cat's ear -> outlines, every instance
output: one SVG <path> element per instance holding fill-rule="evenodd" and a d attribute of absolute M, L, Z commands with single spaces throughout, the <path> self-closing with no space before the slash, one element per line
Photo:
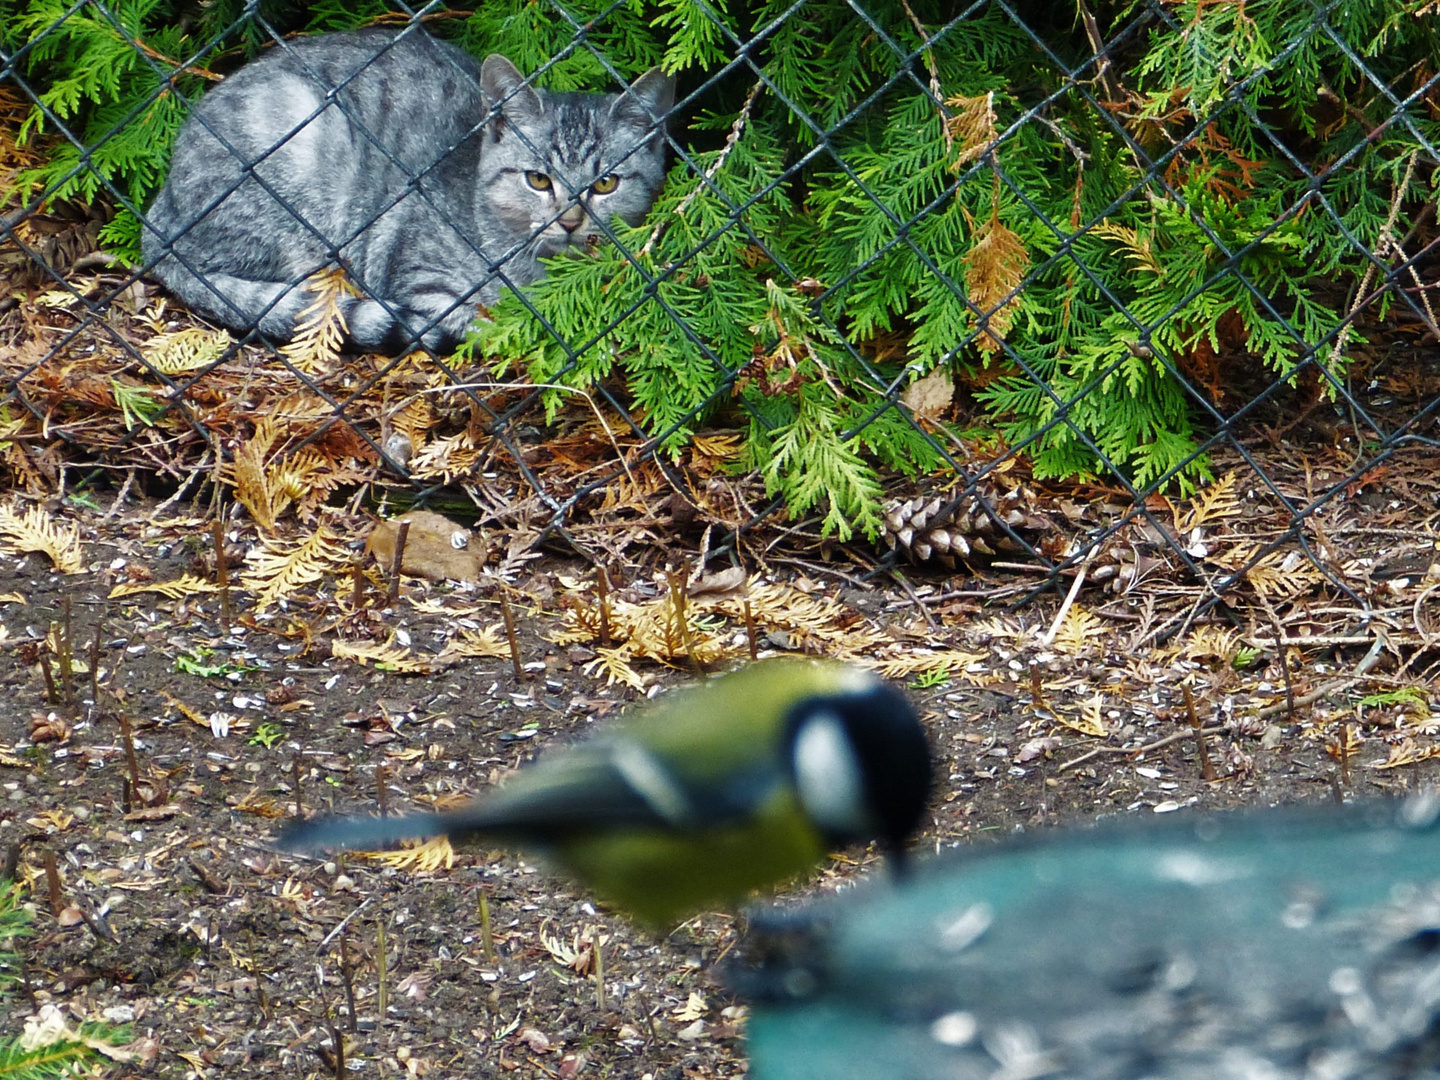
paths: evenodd
<path fill-rule="evenodd" d="M 499 54 L 491 54 L 484 60 L 481 70 L 481 83 L 482 89 L 492 107 L 499 108 L 505 117 L 515 120 L 538 118 L 544 111 L 543 101 L 534 88 L 525 84 L 524 77 L 511 61 Z"/>
<path fill-rule="evenodd" d="M 675 80 L 673 76 L 664 74 L 658 66 L 644 73 L 617 99 L 612 107 L 611 116 L 616 122 L 626 122 L 646 129 L 653 123 L 663 120 L 673 104 L 675 93 Z"/>

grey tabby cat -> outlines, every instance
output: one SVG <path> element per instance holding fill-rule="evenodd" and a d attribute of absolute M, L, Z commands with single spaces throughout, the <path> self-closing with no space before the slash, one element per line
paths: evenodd
<path fill-rule="evenodd" d="M 530 88 L 512 62 L 496 54 L 479 64 L 467 54 L 412 27 L 404 31 L 363 31 L 321 35 L 281 45 L 232 74 L 198 103 L 179 134 L 168 179 L 147 215 L 142 249 L 156 276 L 191 308 L 233 329 L 257 327 L 273 341 L 291 338 L 298 314 L 314 299 L 303 279 L 340 258 L 365 295 L 344 301 L 351 345 L 395 353 L 420 340 L 434 350 L 447 351 L 462 339 L 478 304 L 494 303 L 505 285 L 522 286 L 544 275 L 539 259 L 597 241 L 613 216 L 638 224 L 657 195 L 664 176 L 663 118 L 673 102 L 674 81 L 654 68 L 621 95 L 554 93 Z"/>

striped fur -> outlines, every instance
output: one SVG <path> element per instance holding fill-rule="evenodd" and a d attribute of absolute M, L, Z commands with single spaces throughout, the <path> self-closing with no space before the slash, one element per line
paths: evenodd
<path fill-rule="evenodd" d="M 462 339 L 479 305 L 492 304 L 506 286 L 522 286 L 543 276 L 542 258 L 599 241 L 613 216 L 634 224 L 644 217 L 664 178 L 664 147 L 659 124 L 673 99 L 673 81 L 654 69 L 619 96 L 553 93 L 531 89 L 508 59 L 493 54 L 483 63 L 413 27 L 406 30 L 335 33 L 280 44 L 224 81 L 197 104 L 178 137 L 169 177 L 148 213 L 142 246 L 153 273 L 192 309 L 234 329 L 257 328 L 274 342 L 292 337 L 297 315 L 312 301 L 304 279 L 339 261 L 363 295 L 345 303 L 352 346 L 396 353 L 419 342 L 443 352 Z"/>

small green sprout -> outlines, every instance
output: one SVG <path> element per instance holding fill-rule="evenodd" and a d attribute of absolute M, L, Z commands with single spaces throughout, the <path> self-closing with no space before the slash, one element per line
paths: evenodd
<path fill-rule="evenodd" d="M 948 685 L 950 680 L 950 674 L 948 668 L 941 667 L 920 672 L 910 685 L 912 689 L 921 690 L 942 687 Z"/>
<path fill-rule="evenodd" d="M 1241 646 L 1236 648 L 1231 658 L 1231 665 L 1234 670 L 1239 671 L 1247 670 L 1257 662 L 1262 655 L 1263 650 L 1257 648 Z"/>
<path fill-rule="evenodd" d="M 209 662 L 215 655 L 215 651 L 199 645 L 176 657 L 175 667 L 178 672 L 204 677 L 225 676 L 233 674 L 243 674 L 258 669 L 253 665 L 240 664 L 229 660 L 216 663 Z"/>
<path fill-rule="evenodd" d="M 285 736 L 285 730 L 280 724 L 266 721 L 260 724 L 248 741 L 250 745 L 259 745 L 269 749 L 281 742 Z"/>

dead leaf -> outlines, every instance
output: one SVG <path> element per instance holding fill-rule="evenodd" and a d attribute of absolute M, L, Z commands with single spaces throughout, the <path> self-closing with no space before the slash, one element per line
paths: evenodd
<path fill-rule="evenodd" d="M 930 422 L 938 421 L 941 414 L 953 401 L 955 387 L 953 377 L 947 366 L 942 366 L 917 379 L 904 389 L 899 396 L 900 402 L 911 410 L 917 419 Z"/>
<path fill-rule="evenodd" d="M 1384 762 L 1372 764 L 1371 768 L 1379 770 L 1387 770 L 1410 764 L 1414 764 L 1440 755 L 1440 747 L 1418 745 L 1415 740 L 1407 737 L 1399 744 L 1391 747 L 1388 757 Z M 1340 736 L 1326 742 L 1326 751 L 1338 760 L 1350 757 L 1358 750 L 1361 739 L 1358 735 L 1350 732 L 1347 725 L 1347 739 L 1342 750 Z"/>
<path fill-rule="evenodd" d="M 348 279 L 342 267 L 332 266 L 313 273 L 306 281 L 306 288 L 315 299 L 297 315 L 295 332 L 291 341 L 280 350 L 298 370 L 311 375 L 332 370 L 338 365 L 340 353 L 348 328 L 344 312 L 347 299 L 358 297 L 362 294 Z"/>
<path fill-rule="evenodd" d="M 672 1018 L 678 1022 L 685 1023 L 696 1020 L 703 1016 L 707 1008 L 706 998 L 698 991 L 690 991 L 686 1003 L 679 1009 L 672 1013 Z"/>
<path fill-rule="evenodd" d="M 65 574 L 81 573 L 84 569 L 84 559 L 79 537 L 79 525 L 71 525 L 68 529 L 61 526 L 43 508 L 31 506 L 20 513 L 15 504 L 0 506 L 0 547 L 15 553 L 39 552 L 49 557 L 57 570 Z"/>
<path fill-rule="evenodd" d="M 432 872 L 453 867 L 455 852 L 446 836 L 435 836 L 418 845 L 385 852 L 358 852 L 365 857 L 380 862 L 397 869 Z"/>
<path fill-rule="evenodd" d="M 704 1037 L 707 1030 L 706 1022 L 702 1019 L 697 1019 L 691 1024 L 676 1032 L 676 1038 L 686 1041 L 695 1041 Z"/>
<path fill-rule="evenodd" d="M 1108 733 L 1102 714 L 1104 698 L 1098 694 L 1082 704 L 1082 711 L 1079 717 L 1068 716 L 1057 712 L 1053 713 L 1054 719 L 1065 726 L 1082 734 L 1095 737 L 1105 737 Z"/>
<path fill-rule="evenodd" d="M 736 566 L 714 573 L 704 575 L 687 586 L 687 593 L 690 598 L 707 595 L 719 595 L 733 593 L 743 588 L 747 584 L 748 576 L 743 567 Z"/>
<path fill-rule="evenodd" d="M 433 973 L 428 971 L 413 972 L 400 980 L 396 987 L 397 993 L 411 1000 L 418 1001 L 425 1001 L 428 996 L 428 989 L 434 977 Z"/>
<path fill-rule="evenodd" d="M 996 142 L 996 114 L 994 110 L 994 91 L 973 97 L 956 95 L 946 99 L 945 105 L 953 112 L 943 120 L 947 146 L 959 142 L 959 151 L 951 166 L 952 172 L 958 172 L 964 165 L 977 159 Z"/>
<path fill-rule="evenodd" d="M 1052 736 L 1043 738 L 1032 739 L 1024 744 L 1017 753 L 1015 758 L 1016 764 L 1023 764 L 1043 757 L 1047 757 L 1060 747 L 1061 739 Z"/>
<path fill-rule="evenodd" d="M 522 1042 L 533 1052 L 539 1054 L 547 1053 L 551 1048 L 551 1040 L 542 1032 L 533 1028 L 525 1028 L 520 1031 L 517 1037 L 518 1041 Z"/>
<path fill-rule="evenodd" d="M 234 344 L 230 336 L 225 330 L 212 331 L 200 328 L 188 328 L 159 335 L 142 345 L 142 353 L 148 365 L 157 372 L 169 375 L 176 375 L 205 368 L 219 359 Z"/>
<path fill-rule="evenodd" d="M 430 674 L 444 669 L 459 661 L 465 654 L 453 648 L 438 655 L 425 656 L 416 654 L 399 644 L 393 638 L 383 643 L 334 640 L 330 644 L 332 658 L 351 660 L 361 664 L 373 664 L 383 670 L 389 670 L 401 674 Z"/>
<path fill-rule="evenodd" d="M 255 611 L 262 611 L 293 595 L 301 587 L 322 580 L 328 573 L 338 571 L 349 564 L 352 557 L 345 544 L 345 537 L 323 521 L 316 531 L 299 542 L 284 542 L 261 537 L 260 543 L 248 553 L 245 568 L 241 574 L 242 585 L 255 596 Z"/>
<path fill-rule="evenodd" d="M 1018 290 L 1030 263 L 1029 254 L 1020 237 L 1000 220 L 997 209 L 975 232 L 973 245 L 964 257 L 967 296 L 981 314 L 981 333 L 974 343 L 981 352 L 994 352 L 1000 349 L 1018 311 Z"/>
<path fill-rule="evenodd" d="M 177 579 L 162 582 L 144 581 L 118 584 L 108 593 L 108 598 L 113 599 L 141 593 L 154 592 L 170 599 L 179 599 L 191 595 L 219 592 L 219 586 L 195 575 L 186 573 Z"/>

